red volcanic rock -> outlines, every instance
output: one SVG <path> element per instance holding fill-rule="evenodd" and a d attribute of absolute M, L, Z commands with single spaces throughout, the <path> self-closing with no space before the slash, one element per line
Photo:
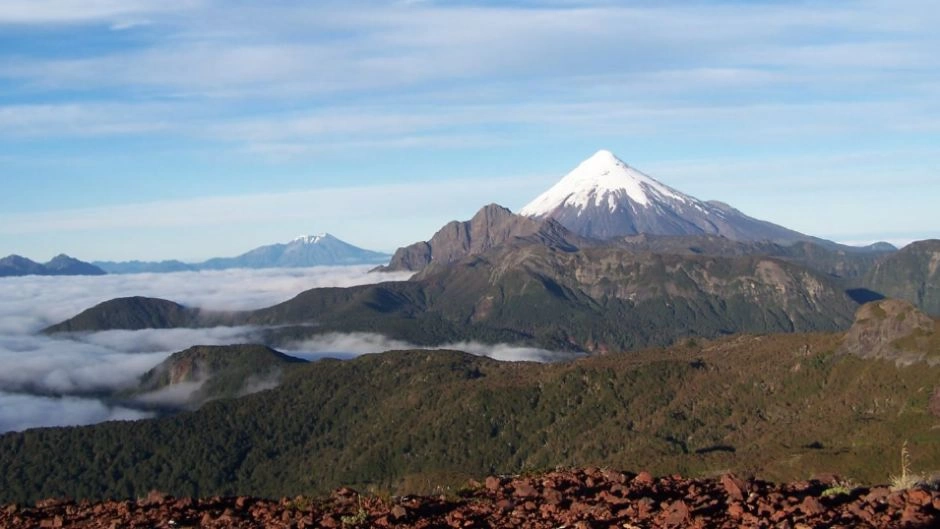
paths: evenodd
<path fill-rule="evenodd" d="M 634 477 L 633 482 L 636 484 L 647 485 L 653 483 L 653 476 L 649 472 L 643 471 Z"/>
<path fill-rule="evenodd" d="M 535 487 L 527 481 L 522 481 L 520 482 L 514 482 L 513 485 L 514 492 L 514 496 L 518 498 L 533 498 L 538 496 L 539 494 Z"/>
<path fill-rule="evenodd" d="M 940 527 L 940 492 L 925 489 L 891 492 L 887 488 L 856 489 L 848 495 L 830 499 L 818 497 L 822 488 L 819 481 L 779 485 L 727 475 L 715 480 L 695 480 L 672 476 L 655 479 L 646 472 L 636 476 L 603 469 L 556 471 L 538 476 L 503 479 L 491 477 L 471 489 L 476 491 L 463 499 L 440 497 L 409 497 L 394 504 L 344 488 L 321 500 L 306 498 L 269 500 L 247 497 L 192 499 L 149 496 L 140 502 L 108 501 L 94 504 L 57 500 L 38 501 L 35 507 L 0 506 L 0 527 L 13 529 L 75 527 L 91 529 L 169 527 L 306 529 L 315 527 L 353 529 L 369 527 L 426 529 L 433 527 L 473 528 L 494 527 L 568 528 L 643 527 L 648 529 L 770 527 L 791 528 L 855 527 L 871 529 Z"/>
<path fill-rule="evenodd" d="M 902 524 L 907 527 L 930 527 L 930 519 L 926 517 L 922 509 L 920 509 L 914 504 L 908 504 L 902 512 L 900 520 Z M 933 520 L 939 524 L 940 524 L 940 520 Z M 933 525 L 935 528 L 937 525 Z"/>
<path fill-rule="evenodd" d="M 391 518 L 397 521 L 402 521 L 408 517 L 408 511 L 404 506 L 400 505 L 396 505 L 391 508 L 389 513 L 391 516 Z"/>
<path fill-rule="evenodd" d="M 672 503 L 664 513 L 663 518 L 663 524 L 667 527 L 676 527 L 684 524 L 689 518 L 690 512 L 686 503 L 681 500 L 677 500 L 676 502 Z"/>
<path fill-rule="evenodd" d="M 819 499 L 813 496 L 806 496 L 798 508 L 805 514 L 811 516 L 817 515 L 825 511 L 826 509 L 822 504 Z"/>
<path fill-rule="evenodd" d="M 148 506 L 155 505 L 159 505 L 163 503 L 168 499 L 168 495 L 159 491 L 151 490 L 143 501 L 137 502 L 142 505 Z"/>
<path fill-rule="evenodd" d="M 744 501 L 744 483 L 733 475 L 729 474 L 721 475 L 720 482 L 726 493 L 729 500 L 741 502 Z"/>
<path fill-rule="evenodd" d="M 545 488 L 542 493 L 545 502 L 550 505 L 558 505 L 563 501 L 563 497 L 561 492 L 553 488 Z"/>
<path fill-rule="evenodd" d="M 494 476 L 488 476 L 485 481 L 485 488 L 491 492 L 495 492 L 500 489 L 501 485 L 500 479 Z"/>
<path fill-rule="evenodd" d="M 890 493 L 890 489 L 886 487 L 877 487 L 870 489 L 864 499 L 867 503 L 874 503 L 882 501 L 888 497 Z"/>
<path fill-rule="evenodd" d="M 923 489 L 914 489 L 907 491 L 907 502 L 914 505 L 919 506 L 923 506 L 931 503 L 932 498 L 930 493 Z"/>

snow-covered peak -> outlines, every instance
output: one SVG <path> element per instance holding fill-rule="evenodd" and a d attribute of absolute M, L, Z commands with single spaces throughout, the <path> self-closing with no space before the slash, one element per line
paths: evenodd
<path fill-rule="evenodd" d="M 306 244 L 316 244 L 329 237 L 329 234 L 325 233 L 314 235 L 302 235 L 295 238 L 292 242 Z"/>
<path fill-rule="evenodd" d="M 591 204 L 598 206 L 606 205 L 612 212 L 623 205 L 624 199 L 628 199 L 637 205 L 648 208 L 658 197 L 669 198 L 683 202 L 694 200 L 627 165 L 608 150 L 600 150 L 582 162 L 555 185 L 520 210 L 520 214 L 537 217 L 549 215 L 558 208 L 564 206 L 578 208 L 583 208 Z"/>

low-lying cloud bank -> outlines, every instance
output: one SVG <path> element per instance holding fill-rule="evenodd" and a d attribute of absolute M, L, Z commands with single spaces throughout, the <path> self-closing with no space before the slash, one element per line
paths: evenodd
<path fill-rule="evenodd" d="M 220 345 L 260 342 L 262 328 L 249 326 L 184 329 L 115 330 L 67 336 L 44 336 L 37 331 L 103 301 L 117 297 L 140 295 L 164 298 L 199 307 L 218 310 L 246 310 L 268 306 L 289 299 L 304 290 L 317 287 L 353 285 L 407 279 L 409 274 L 368 274 L 368 266 L 297 269 L 237 270 L 88 277 L 29 277 L 0 279 L 0 402 L 0 432 L 43 426 L 77 425 L 112 420 L 129 420 L 153 416 L 147 409 L 133 410 L 130 403 L 114 406 L 96 397 L 134 386 L 140 376 L 173 353 L 197 345 Z M 281 348 L 284 352 L 310 361 L 325 357 L 349 359 L 362 354 L 423 347 L 371 333 L 329 333 Z M 567 360 L 578 356 L 529 347 L 462 342 L 438 345 L 434 348 L 459 350 L 500 360 L 546 362 Z M 140 398 L 142 408 L 155 405 L 179 405 L 197 390 L 199 385 L 176 387 Z M 276 380 L 266 377 L 246 382 L 245 394 L 275 386 Z"/>
<path fill-rule="evenodd" d="M 284 352 L 293 356 L 311 360 L 329 357 L 345 359 L 363 354 L 376 353 L 392 350 L 425 349 L 442 349 L 457 350 L 502 361 L 516 361 L 551 362 L 570 360 L 581 356 L 576 353 L 552 351 L 533 347 L 518 346 L 507 344 L 491 344 L 469 341 L 442 344 L 431 347 L 415 345 L 401 340 L 391 339 L 379 334 L 371 333 L 328 333 L 288 345 Z"/>
<path fill-rule="evenodd" d="M 150 329 L 134 331 L 119 330 L 77 335 L 66 338 L 41 335 L 0 335 L 0 364 L 10 368 L 0 371 L 0 390 L 55 395 L 71 394 L 76 395 L 124 389 L 133 385 L 142 374 L 167 358 L 170 354 L 197 345 L 224 345 L 257 341 L 258 327 L 218 327 L 203 329 Z"/>
<path fill-rule="evenodd" d="M 236 270 L 127 275 L 42 277 L 38 276 L 0 278 L 0 384 L 0 432 L 43 426 L 85 424 L 117 419 L 131 419 L 151 416 L 148 412 L 107 405 L 91 396 L 133 386 L 139 376 L 176 352 L 194 345 L 219 345 L 257 341 L 257 327 L 239 327 L 99 332 L 63 338 L 37 334 L 41 329 L 70 317 L 98 303 L 118 297 L 137 295 L 170 299 L 187 305 L 219 310 L 248 310 L 272 305 L 289 299 L 304 290 L 320 287 L 342 287 L 409 278 L 407 273 L 382 274 L 368 273 L 368 266 L 290 269 Z"/>
<path fill-rule="evenodd" d="M 216 310 L 247 310 L 261 308 L 285 301 L 308 289 L 323 287 L 343 287 L 407 279 L 412 273 L 369 273 L 370 266 L 351 266 L 347 267 L 322 267 L 287 269 L 234 270 L 122 275 L 88 276 L 35 276 L 0 278 L 0 335 L 33 333 L 43 328 L 66 319 L 90 307 L 113 298 L 131 296 L 157 297 L 174 301 L 190 306 Z"/>
<path fill-rule="evenodd" d="M 73 397 L 48 397 L 0 392 L 0 432 L 19 431 L 30 428 L 49 426 L 84 425 L 114 420 L 134 420 L 152 417 L 152 413 L 118 406 L 109 406 L 97 399 Z"/>

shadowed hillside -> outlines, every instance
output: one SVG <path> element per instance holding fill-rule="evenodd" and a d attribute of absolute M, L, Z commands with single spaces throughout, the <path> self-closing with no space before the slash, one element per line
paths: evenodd
<path fill-rule="evenodd" d="M 275 327 L 265 336 L 269 343 L 282 344 L 327 332 L 372 332 L 426 346 L 465 340 L 530 344 L 552 349 L 597 352 L 621 351 L 653 345 L 666 345 L 687 336 L 713 337 L 739 332 L 782 332 L 829 331 L 847 328 L 856 305 L 832 278 L 792 263 L 759 256 L 725 257 L 640 253 L 610 246 L 564 251 L 539 243 L 508 245 L 452 263 L 430 265 L 412 280 L 346 288 L 312 289 L 276 306 L 251 312 L 226 314 L 202 312 L 166 301 L 131 298 L 108 301 L 46 331 L 53 332 L 155 327 L 159 328 L 249 324 Z"/>
<path fill-rule="evenodd" d="M 867 287 L 888 297 L 903 299 L 912 303 L 922 310 L 934 316 L 940 316 L 940 240 L 935 239 L 915 242 L 888 256 L 882 260 L 866 275 L 864 282 Z"/>

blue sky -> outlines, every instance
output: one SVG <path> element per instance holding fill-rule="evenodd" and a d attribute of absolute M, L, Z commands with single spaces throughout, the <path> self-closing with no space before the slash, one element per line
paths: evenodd
<path fill-rule="evenodd" d="M 897 242 L 940 236 L 940 17 L 933 1 L 519 1 L 515 2 L 138 0 L 2 0 L 0 10 L 0 254 L 17 253 L 42 261 L 61 251 L 85 259 L 199 259 L 236 253 L 305 233 L 328 232 L 360 246 L 387 251 L 430 235 L 447 220 L 467 218 L 483 205 L 494 201 L 517 210 L 596 150 L 604 147 L 647 174 L 698 198 L 723 200 L 751 215 L 815 235 L 850 243 Z"/>

